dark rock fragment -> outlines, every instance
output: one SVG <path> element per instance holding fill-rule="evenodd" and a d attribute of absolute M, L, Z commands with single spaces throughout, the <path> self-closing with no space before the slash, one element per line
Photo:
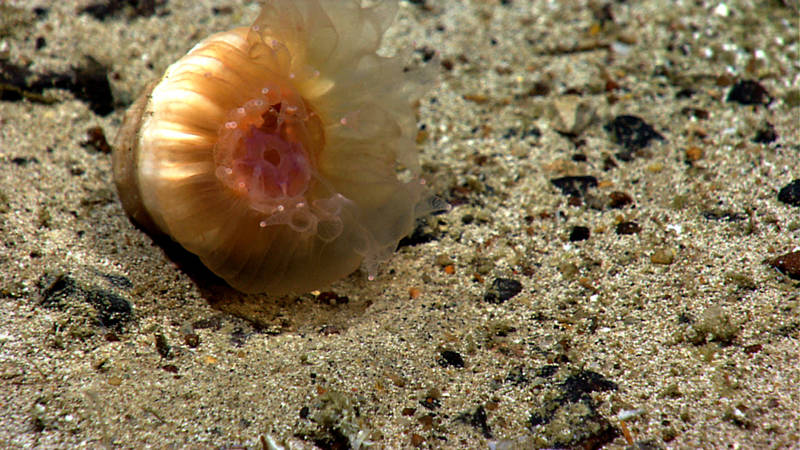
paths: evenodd
<path fill-rule="evenodd" d="M 617 158 L 623 161 L 629 161 L 633 159 L 636 152 L 646 147 L 654 140 L 658 140 L 662 141 L 666 139 L 650 125 L 640 118 L 632 115 L 621 115 L 616 117 L 603 127 L 611 136 L 614 141 L 623 147 L 623 151 L 617 154 Z"/>
<path fill-rule="evenodd" d="M 761 105 L 770 103 L 772 99 L 769 95 L 768 91 L 758 82 L 753 80 L 741 80 L 734 85 L 730 90 L 726 99 L 727 102 L 734 102 L 746 105 Z"/>
<path fill-rule="evenodd" d="M 627 222 L 622 222 L 617 225 L 615 230 L 616 234 L 621 235 L 629 235 L 639 233 L 641 230 L 641 226 L 634 222 L 630 221 L 625 221 Z"/>
<path fill-rule="evenodd" d="M 518 280 L 503 278 L 496 278 L 489 289 L 484 296 L 484 300 L 491 303 L 500 304 L 519 294 L 522 290 L 522 285 Z"/>
<path fill-rule="evenodd" d="M 37 164 L 41 162 L 35 157 L 13 157 L 11 160 L 12 163 L 16 165 L 21 167 L 25 167 L 29 165 L 30 164 Z"/>
<path fill-rule="evenodd" d="M 162 358 L 167 359 L 172 358 L 171 351 L 171 347 L 166 337 L 163 333 L 156 333 L 155 336 L 155 346 L 157 351 Z"/>
<path fill-rule="evenodd" d="M 777 140 L 778 136 L 773 125 L 769 122 L 765 122 L 764 126 L 757 131 L 752 141 L 755 143 L 769 144 Z"/>
<path fill-rule="evenodd" d="M 450 350 L 444 350 L 440 352 L 440 357 L 437 361 L 441 367 L 450 367 L 463 368 L 465 363 L 462 356 L 457 352 Z"/>
<path fill-rule="evenodd" d="M 779 201 L 788 205 L 800 207 L 800 178 L 794 180 L 785 186 L 779 191 L 778 198 Z"/>
<path fill-rule="evenodd" d="M 609 208 L 619 209 L 629 205 L 634 202 L 633 198 L 630 194 L 620 191 L 614 191 L 609 194 L 609 201 L 610 199 Z"/>
<path fill-rule="evenodd" d="M 575 242 L 587 240 L 590 236 L 590 231 L 588 227 L 582 226 L 574 226 L 570 232 L 569 239 L 571 242 Z"/>
<path fill-rule="evenodd" d="M 86 140 L 80 144 L 86 148 L 105 154 L 111 154 L 111 147 L 107 140 L 102 127 L 98 126 L 94 126 L 89 128 L 86 133 Z"/>
<path fill-rule="evenodd" d="M 800 280 L 800 251 L 793 251 L 779 256 L 769 261 L 769 264 L 791 278 Z"/>
<path fill-rule="evenodd" d="M 132 315 L 132 308 L 130 303 L 124 298 L 113 292 L 102 289 L 98 289 L 94 288 L 86 291 L 86 300 L 96 308 L 98 315 L 98 319 L 102 325 L 111 327 L 130 320 Z"/>
<path fill-rule="evenodd" d="M 574 197 L 582 197 L 590 187 L 595 187 L 599 184 L 595 176 L 566 176 L 564 177 L 556 178 L 550 180 L 553 185 L 560 189 L 563 195 Z"/>

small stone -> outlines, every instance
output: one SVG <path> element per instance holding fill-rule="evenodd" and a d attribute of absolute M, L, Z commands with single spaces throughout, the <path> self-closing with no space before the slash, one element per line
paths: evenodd
<path fill-rule="evenodd" d="M 199 335 L 193 332 L 182 335 L 184 339 L 184 344 L 192 348 L 196 348 L 199 347 L 200 343 L 200 339 Z"/>
<path fill-rule="evenodd" d="M 703 158 L 704 154 L 702 148 L 696 146 L 692 146 L 687 148 L 685 152 L 686 158 L 687 161 L 694 162 L 699 160 Z"/>
<path fill-rule="evenodd" d="M 87 291 L 86 296 L 87 302 L 93 305 L 97 311 L 100 323 L 105 326 L 116 326 L 128 321 L 132 318 L 132 307 L 129 301 L 117 294 L 107 290 L 95 288 Z"/>
<path fill-rule="evenodd" d="M 496 278 L 489 289 L 484 296 L 484 300 L 491 303 L 500 304 L 510 299 L 520 293 L 523 288 L 522 284 L 517 280 L 504 278 Z"/>
<path fill-rule="evenodd" d="M 620 209 L 633 203 L 634 202 L 633 198 L 630 194 L 620 191 L 614 191 L 609 194 L 609 198 L 610 202 L 609 204 L 610 208 Z"/>
<path fill-rule="evenodd" d="M 582 226 L 574 226 L 570 232 L 569 239 L 571 242 L 575 242 L 587 240 L 590 236 L 590 231 L 588 227 Z"/>
<path fill-rule="evenodd" d="M 752 344 L 744 347 L 744 352 L 747 354 L 754 354 L 759 352 L 763 349 L 763 345 L 761 344 Z"/>
<path fill-rule="evenodd" d="M 155 346 L 157 351 L 161 357 L 167 359 L 171 357 L 171 347 L 168 342 L 167 338 L 161 333 L 157 333 L 155 336 Z"/>
<path fill-rule="evenodd" d="M 563 195 L 580 198 L 585 194 L 590 187 L 595 187 L 599 184 L 595 176 L 566 176 L 554 179 L 551 179 L 551 183 L 559 189 L 560 189 Z"/>
<path fill-rule="evenodd" d="M 752 279 L 752 277 L 745 273 L 731 271 L 724 274 L 724 279 L 726 282 L 736 286 L 737 288 L 747 290 L 755 290 L 757 287 L 756 281 Z"/>
<path fill-rule="evenodd" d="M 445 350 L 440 352 L 440 357 L 437 361 L 441 367 L 450 367 L 463 368 L 465 363 L 462 356 L 457 352 L 449 350 Z"/>
<path fill-rule="evenodd" d="M 764 126 L 757 131 L 753 141 L 755 143 L 768 144 L 773 142 L 777 140 L 778 136 L 773 125 L 768 122 L 765 122 Z"/>
<path fill-rule="evenodd" d="M 452 259 L 449 255 L 445 254 L 439 254 L 436 258 L 436 264 L 442 267 L 444 267 L 453 263 Z"/>
<path fill-rule="evenodd" d="M 559 264 L 558 268 L 563 277 L 569 279 L 573 278 L 578 275 L 579 271 L 578 267 L 573 263 L 567 262 Z"/>
<path fill-rule="evenodd" d="M 102 127 L 98 126 L 95 126 L 88 129 L 86 133 L 86 140 L 81 143 L 86 148 L 88 148 L 100 153 L 107 154 L 111 154 L 111 147 L 108 142 Z"/>
<path fill-rule="evenodd" d="M 699 320 L 693 326 L 694 331 L 700 336 L 706 337 L 710 340 L 728 344 L 732 343 L 740 331 L 740 327 L 732 322 L 728 313 L 720 307 L 714 306 L 706 309 Z"/>
<path fill-rule="evenodd" d="M 791 278 L 796 279 L 800 279 L 800 251 L 793 251 L 777 257 L 769 262 L 769 264 Z"/>
<path fill-rule="evenodd" d="M 650 259 L 652 264 L 668 265 L 673 264 L 675 256 L 675 250 L 668 248 L 659 248 L 651 255 Z"/>
<path fill-rule="evenodd" d="M 632 160 L 635 152 L 649 146 L 653 140 L 664 140 L 666 139 L 650 125 L 640 118 L 632 115 L 621 115 L 616 117 L 604 126 L 605 130 L 611 135 L 614 141 L 623 147 L 624 151 L 617 154 L 618 159 L 624 161 L 628 161 Z"/>
<path fill-rule="evenodd" d="M 555 99 L 551 104 L 551 113 L 552 119 L 551 124 L 554 129 L 564 134 L 571 135 L 578 135 L 588 127 L 595 118 L 594 108 L 587 102 L 577 95 L 568 95 Z"/>
<path fill-rule="evenodd" d="M 795 179 L 780 190 L 778 196 L 778 200 L 783 203 L 785 203 L 792 206 L 796 206 L 800 207 L 800 179 Z"/>
<path fill-rule="evenodd" d="M 727 102 L 734 102 L 746 105 L 760 105 L 769 103 L 771 99 L 767 90 L 759 83 L 753 80 L 743 80 L 736 83 L 730 90 L 726 99 Z"/>
<path fill-rule="evenodd" d="M 635 222 L 629 221 L 625 221 L 627 222 L 622 222 L 617 225 L 615 229 L 616 234 L 621 235 L 627 235 L 636 234 L 641 231 L 641 226 Z"/>

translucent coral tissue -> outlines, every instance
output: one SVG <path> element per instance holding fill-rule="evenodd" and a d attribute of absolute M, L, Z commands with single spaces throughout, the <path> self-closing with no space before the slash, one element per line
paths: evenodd
<path fill-rule="evenodd" d="M 376 55 L 384 33 L 396 14 L 397 1 L 382 1 L 366 8 L 357 0 L 267 0 L 253 25 L 211 35 L 171 66 L 128 111 L 116 141 L 113 158 L 115 182 L 125 209 L 134 220 L 153 234 L 167 234 L 235 288 L 247 292 L 300 293 L 319 288 L 356 270 L 362 264 L 371 269 L 393 251 L 400 239 L 412 231 L 415 218 L 435 209 L 419 175 L 413 104 L 433 82 L 429 70 L 406 71 L 400 58 Z M 399 177 L 400 170 L 411 176 Z"/>

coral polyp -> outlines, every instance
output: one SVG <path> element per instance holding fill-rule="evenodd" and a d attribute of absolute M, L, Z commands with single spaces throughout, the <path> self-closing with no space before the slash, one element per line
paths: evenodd
<path fill-rule="evenodd" d="M 377 263 L 393 251 L 398 241 L 412 230 L 415 218 L 435 208 L 420 176 L 413 105 L 431 84 L 430 70 L 405 70 L 401 59 L 376 54 L 383 35 L 396 13 L 397 1 L 386 1 L 367 7 L 356 0 L 275 0 L 266 2 L 253 25 L 215 34 L 198 43 L 188 54 L 169 67 L 161 80 L 150 86 L 128 112 L 114 147 L 114 176 L 123 205 L 133 220 L 153 234 L 166 234 L 201 259 L 206 266 L 240 291 L 277 294 L 299 293 L 319 288 L 354 271 L 362 264 L 373 274 Z"/>

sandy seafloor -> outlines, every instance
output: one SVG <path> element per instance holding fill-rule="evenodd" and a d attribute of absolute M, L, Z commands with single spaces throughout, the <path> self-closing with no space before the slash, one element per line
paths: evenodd
<path fill-rule="evenodd" d="M 440 82 L 421 102 L 419 112 L 421 161 L 432 188 L 455 207 L 420 226 L 418 236 L 386 262 L 374 282 L 357 272 L 320 293 L 280 299 L 241 294 L 180 267 L 126 218 L 112 186 L 109 154 L 85 145 L 87 128 L 99 126 L 111 142 L 127 106 L 145 85 L 205 35 L 250 22 L 258 12 L 255 0 L 169 0 L 146 18 L 125 10 L 102 20 L 75 11 L 94 2 L 3 1 L 0 58 L 38 74 L 68 71 L 90 55 L 109 70 L 115 109 L 103 117 L 63 88 L 43 91 L 58 102 L 2 101 L 0 109 L 0 448 L 260 448 L 268 444 L 331 448 L 371 444 L 376 448 L 621 448 L 800 448 L 800 284 L 766 263 L 800 247 L 800 207 L 778 201 L 778 191 L 800 176 L 800 95 L 797 1 L 553 1 L 437 0 L 402 2 L 397 22 L 386 37 L 386 52 L 412 50 L 410 67 L 438 51 Z M 605 127 L 615 116 L 636 115 L 664 136 L 627 159 Z M 726 101 L 735 82 L 756 79 L 770 97 L 759 106 Z M 580 198 L 565 197 L 549 180 L 568 175 L 590 175 L 599 181 Z M 523 290 L 503 303 L 484 300 L 496 278 L 516 280 Z M 611 205 L 607 199 L 614 190 L 630 195 L 633 204 Z M 569 237 L 574 226 L 587 226 L 591 236 L 575 243 Z M 638 233 L 617 234 L 620 222 L 636 222 Z M 778 137 L 753 142 L 770 123 Z M 569 118 L 569 105 L 579 105 L 578 123 Z"/>

